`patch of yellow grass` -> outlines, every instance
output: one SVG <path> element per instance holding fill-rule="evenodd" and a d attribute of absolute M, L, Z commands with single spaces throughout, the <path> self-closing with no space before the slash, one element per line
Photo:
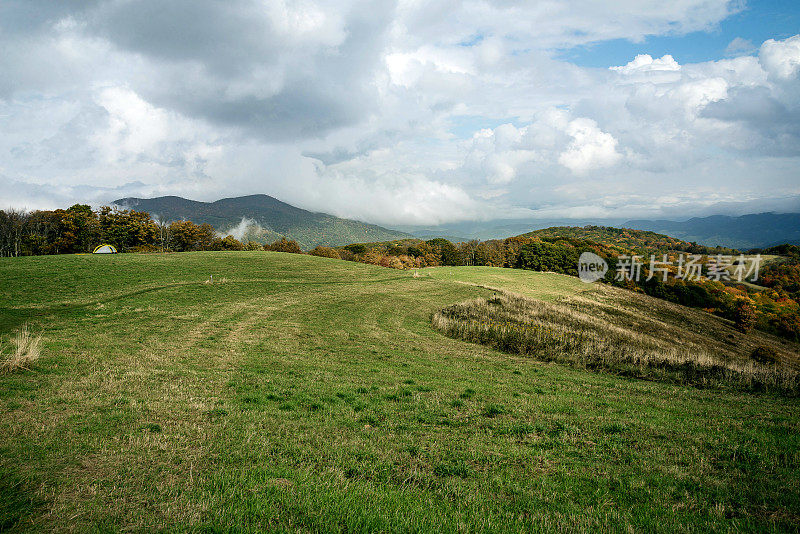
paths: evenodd
<path fill-rule="evenodd" d="M 559 302 L 546 302 L 498 291 L 491 299 L 476 299 L 448 307 L 434 314 L 431 320 L 435 328 L 451 337 L 487 345 L 505 352 L 530 355 L 542 360 L 574 364 L 579 367 L 608 370 L 617 374 L 647 378 L 662 378 L 695 384 L 723 382 L 741 385 L 754 389 L 775 389 L 791 393 L 800 393 L 800 373 L 789 364 L 790 356 L 784 355 L 776 365 L 759 363 L 741 354 L 741 350 L 707 342 L 713 333 L 708 324 L 699 322 L 692 325 L 697 331 L 692 332 L 663 308 L 659 313 L 649 313 L 632 303 L 600 302 L 578 296 Z"/>
<path fill-rule="evenodd" d="M 4 372 L 10 372 L 19 369 L 24 369 L 29 370 L 31 365 L 40 358 L 40 351 L 41 335 L 36 336 L 31 333 L 26 323 L 14 337 L 11 343 L 13 346 L 9 354 L 5 355 L 4 347 L 0 347 L 0 355 L 4 357 L 0 365 L 0 369 Z"/>

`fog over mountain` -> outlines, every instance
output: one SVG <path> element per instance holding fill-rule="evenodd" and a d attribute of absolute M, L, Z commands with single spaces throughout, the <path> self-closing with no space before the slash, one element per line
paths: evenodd
<path fill-rule="evenodd" d="M 306 251 L 318 245 L 338 246 L 356 242 L 370 242 L 406 238 L 408 234 L 357 221 L 340 218 L 323 213 L 314 213 L 290 205 L 267 195 L 251 195 L 242 197 L 226 198 L 210 203 L 191 200 L 174 196 L 167 196 L 148 199 L 136 198 L 123 198 L 113 202 L 117 207 L 148 212 L 153 218 L 167 222 L 189 220 L 197 224 L 209 223 L 216 229 L 220 236 L 231 235 L 244 242 L 251 240 L 262 243 L 270 243 L 282 237 L 297 241 Z"/>

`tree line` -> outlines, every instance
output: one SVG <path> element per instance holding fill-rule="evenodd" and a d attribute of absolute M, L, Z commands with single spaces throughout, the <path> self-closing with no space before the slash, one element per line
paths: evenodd
<path fill-rule="evenodd" d="M 148 213 L 104 206 L 95 211 L 88 205 L 76 204 L 67 209 L 27 211 L 13 210 L 0 210 L 0 256 L 47 255 L 92 252 L 99 244 L 112 244 L 119 252 L 174 252 L 212 250 L 270 250 L 301 253 L 299 245 L 294 241 L 283 238 L 270 245 L 263 245 L 253 242 L 242 243 L 230 235 L 221 238 L 210 224 L 196 224 L 190 221 L 174 221 L 170 222 L 153 219 Z"/>

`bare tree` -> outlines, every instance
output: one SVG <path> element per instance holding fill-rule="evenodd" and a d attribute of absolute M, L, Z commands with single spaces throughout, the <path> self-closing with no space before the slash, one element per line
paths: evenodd
<path fill-rule="evenodd" d="M 170 247 L 170 243 L 171 233 L 170 223 L 163 218 L 156 215 L 153 219 L 157 226 L 159 234 L 159 240 L 161 245 L 161 249 L 162 253 L 167 251 Z"/>
<path fill-rule="evenodd" d="M 19 256 L 21 252 L 23 238 L 26 224 L 30 216 L 24 211 L 12 209 L 7 210 L 0 210 L 0 256 Z"/>

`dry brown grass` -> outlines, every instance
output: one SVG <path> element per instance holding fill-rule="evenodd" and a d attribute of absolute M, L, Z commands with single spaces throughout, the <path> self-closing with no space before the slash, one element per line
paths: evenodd
<path fill-rule="evenodd" d="M 41 335 L 32 335 L 27 324 L 24 324 L 11 341 L 12 348 L 8 354 L 5 353 L 5 347 L 0 346 L 0 356 L 3 360 L 0 364 L 0 371 L 5 372 L 11 372 L 19 369 L 30 370 L 31 365 L 40 358 L 40 351 Z"/>
<path fill-rule="evenodd" d="M 484 344 L 506 352 L 529 355 L 543 360 L 567 363 L 580 367 L 605 370 L 629 376 L 676 381 L 698 385 L 722 383 L 758 390 L 773 389 L 792 394 L 800 392 L 800 374 L 796 368 L 797 354 L 776 344 L 778 357 L 775 363 L 756 362 L 749 357 L 750 345 L 768 343 L 774 340 L 744 338 L 716 318 L 709 319 L 701 315 L 687 317 L 671 307 L 657 308 L 648 300 L 641 302 L 635 299 L 620 303 L 613 293 L 596 295 L 593 299 L 578 296 L 558 302 L 546 302 L 506 293 L 499 293 L 488 299 L 477 299 L 445 308 L 433 315 L 433 326 L 451 337 Z"/>

